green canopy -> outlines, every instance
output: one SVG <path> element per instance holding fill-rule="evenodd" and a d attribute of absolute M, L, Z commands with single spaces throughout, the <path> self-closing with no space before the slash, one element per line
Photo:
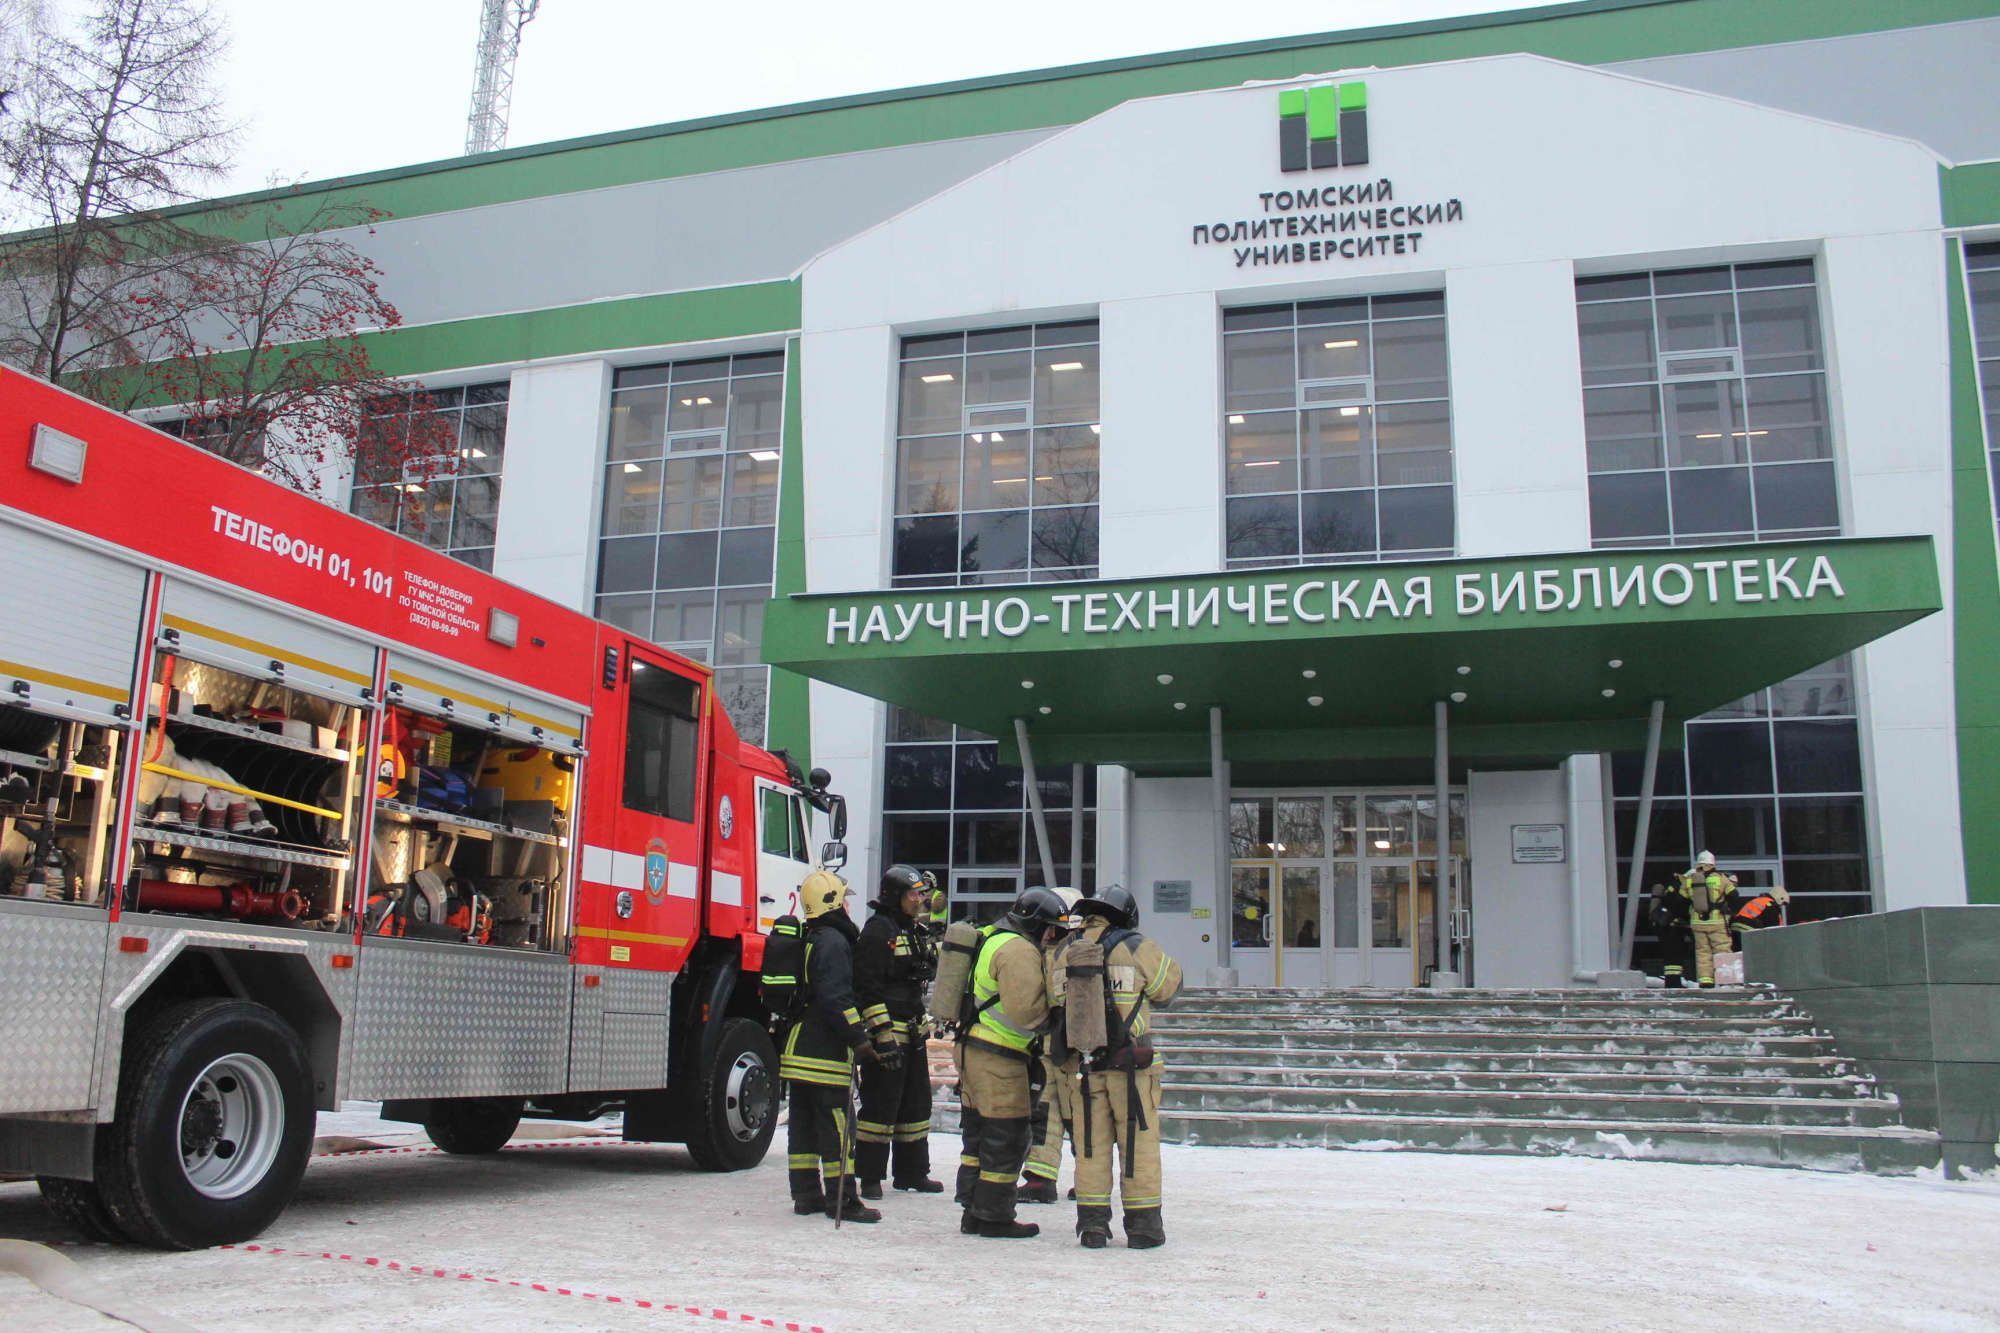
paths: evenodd
<path fill-rule="evenodd" d="M 1668 721 L 1685 720 L 1832 659 L 1941 609 L 1936 559 L 1928 536 L 1274 568 L 1177 577 L 794 595 L 768 604 L 763 647 L 771 664 L 999 737 L 1009 745 L 1015 717 L 1028 721 L 1038 762 L 1121 763 L 1150 774 L 1205 772 L 1209 707 L 1223 707 L 1231 761 L 1396 760 L 1430 755 L 1435 701 L 1451 700 L 1452 752 L 1462 758 L 1495 760 L 1642 748 L 1650 700 L 1663 698 Z"/>

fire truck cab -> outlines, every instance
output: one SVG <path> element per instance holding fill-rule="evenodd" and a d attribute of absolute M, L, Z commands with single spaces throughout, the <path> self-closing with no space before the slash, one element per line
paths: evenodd
<path fill-rule="evenodd" d="M 706 1170 L 740 1170 L 762 1160 L 776 1123 L 777 1063 L 756 989 L 766 930 L 816 863 L 840 864 L 846 812 L 825 775 L 738 739 L 706 669 L 31 378 L 0 369 L 0 1172 L 36 1175 L 53 1210 L 90 1237 L 185 1249 L 246 1239 L 266 1227 L 292 1195 L 312 1147 L 315 1110 L 379 1099 L 388 1118 L 419 1122 L 445 1152 L 488 1153 L 506 1144 L 522 1116 L 577 1119 L 622 1109 L 626 1139 L 683 1143 Z M 813 813 L 826 816 L 830 842 L 813 850 Z"/>

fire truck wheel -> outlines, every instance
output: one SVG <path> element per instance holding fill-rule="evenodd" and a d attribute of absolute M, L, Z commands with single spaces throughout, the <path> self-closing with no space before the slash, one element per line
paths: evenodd
<path fill-rule="evenodd" d="M 765 1030 L 754 1022 L 739 1018 L 724 1021 L 714 1056 L 700 1078 L 687 1147 L 697 1166 L 706 1171 L 736 1171 L 756 1166 L 766 1155 L 775 1131 L 778 1105 L 777 1054 Z"/>
<path fill-rule="evenodd" d="M 493 1153 L 506 1146 L 518 1127 L 525 1103 L 521 1098 L 456 1098 L 433 1100 L 422 1126 L 435 1145 L 447 1153 L 472 1155 Z"/>
<path fill-rule="evenodd" d="M 236 1000 L 204 999 L 175 1004 L 126 1034 L 115 1121 L 99 1131 L 95 1161 L 97 1190 L 118 1228 L 134 1242 L 162 1249 L 184 1250 L 245 1241 L 261 1233 L 287 1205 L 305 1169 L 314 1131 L 313 1080 L 304 1046 L 289 1025 L 263 1005 Z"/>
<path fill-rule="evenodd" d="M 61 1177 L 41 1176 L 37 1181 L 44 1203 L 55 1216 L 86 1239 L 103 1243 L 124 1244 L 127 1238 L 118 1228 L 94 1183 Z"/>

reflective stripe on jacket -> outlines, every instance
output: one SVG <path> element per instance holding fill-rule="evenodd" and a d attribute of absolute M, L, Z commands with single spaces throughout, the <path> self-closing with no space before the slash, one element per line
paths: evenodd
<path fill-rule="evenodd" d="M 1010 931 L 990 929 L 981 942 L 970 984 L 976 1016 L 966 1040 L 1025 1057 L 1049 1016 L 1040 948 L 1033 941 Z"/>

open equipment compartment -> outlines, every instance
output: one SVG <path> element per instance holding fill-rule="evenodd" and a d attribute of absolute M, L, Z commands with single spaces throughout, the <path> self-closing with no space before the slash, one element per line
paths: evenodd
<path fill-rule="evenodd" d="M 65 717 L 0 703 L 0 896 L 101 907 L 123 730 L 73 716 Z"/>
<path fill-rule="evenodd" d="M 387 711 L 374 767 L 375 822 L 370 847 L 373 875 L 363 927 L 367 934 L 544 951 L 564 948 L 570 835 L 576 804 L 581 752 L 495 722 L 477 723 L 440 707 L 436 712 L 394 701 Z"/>
<path fill-rule="evenodd" d="M 133 825 L 133 870 L 125 890 L 127 911 L 199 916 L 328 931 L 352 931 L 355 832 L 359 821 L 357 769 L 366 734 L 368 711 L 361 705 L 286 681 L 281 672 L 256 673 L 188 658 L 164 647 L 155 652 L 145 729 L 138 748 L 140 769 Z"/>

